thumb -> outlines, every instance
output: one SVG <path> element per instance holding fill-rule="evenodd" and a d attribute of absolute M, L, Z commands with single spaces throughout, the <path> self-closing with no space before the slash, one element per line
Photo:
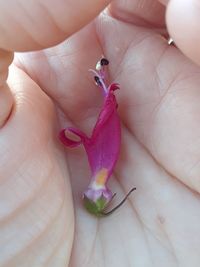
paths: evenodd
<path fill-rule="evenodd" d="M 13 59 L 13 53 L 6 51 L 4 51 L 0 49 L 0 128 L 4 125 L 8 118 L 11 112 L 13 104 L 13 97 L 10 91 L 6 82 L 8 75 L 8 67 L 11 63 Z"/>
<path fill-rule="evenodd" d="M 0 47 L 7 50 L 18 51 L 36 50 L 52 46 L 62 41 L 84 26 L 89 22 L 102 10 L 106 7 L 110 1 L 108 0 L 101 0 L 97 1 L 91 0 L 45 0 L 47 1 L 39 0 L 34 0 L 30 1 L 24 0 L 19 1 L 15 0 L 9 0 L 7 1 L 0 1 Z"/>
<path fill-rule="evenodd" d="M 9 0 L 7 1 L 0 1 L 0 108 L 0 128 L 5 124 L 12 110 L 14 100 L 6 82 L 8 74 L 8 68 L 12 61 L 13 57 L 13 53 L 6 51 L 24 51 L 41 49 L 52 46 L 62 41 L 85 25 L 97 15 L 109 2 L 109 0 L 101 0 L 97 1 L 91 0 L 45 0 L 35 0 L 29 1 L 23 0 L 19 1 L 15 0 Z"/>
<path fill-rule="evenodd" d="M 200 0 L 170 0 L 167 9 L 167 15 L 166 15 L 168 30 L 177 47 L 181 49 L 183 53 L 195 62 L 200 65 Z"/>

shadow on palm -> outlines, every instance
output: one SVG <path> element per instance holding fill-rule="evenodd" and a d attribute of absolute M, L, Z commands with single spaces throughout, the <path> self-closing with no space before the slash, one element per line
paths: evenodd
<path fill-rule="evenodd" d="M 200 81 L 199 68 L 192 64 L 174 47 L 169 47 L 165 39 L 153 31 L 127 24 L 103 15 L 97 20 L 95 25 L 91 24 L 64 43 L 56 47 L 43 52 L 32 53 L 21 57 L 21 63 L 26 70 L 53 99 L 65 115 L 61 117 L 62 124 L 69 125 L 74 124 L 89 133 L 95 121 L 101 102 L 101 96 L 87 70 L 93 66 L 101 54 L 105 54 L 110 61 L 110 80 L 120 83 L 121 91 L 116 93 L 119 104 L 119 111 L 122 121 L 122 140 L 121 155 L 115 170 L 110 186 L 117 194 L 117 198 L 121 199 L 131 187 L 136 186 L 137 190 L 129 199 L 125 205 L 109 217 L 100 219 L 93 218 L 83 210 L 81 200 L 81 193 L 88 184 L 90 175 L 86 157 L 83 149 L 67 150 L 67 159 L 70 172 L 75 205 L 76 223 L 75 240 L 72 257 L 71 266 L 125 266 L 125 264 L 132 266 L 199 266 L 200 262 L 199 250 L 200 244 L 200 233 L 199 226 L 200 218 L 198 193 L 200 189 L 199 177 L 200 169 L 199 164 L 200 152 L 200 93 L 199 89 Z"/>

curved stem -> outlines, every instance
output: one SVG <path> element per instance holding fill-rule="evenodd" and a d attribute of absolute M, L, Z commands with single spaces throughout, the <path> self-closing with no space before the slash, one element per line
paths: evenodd
<path fill-rule="evenodd" d="M 119 208 L 121 206 L 122 206 L 132 192 L 136 190 L 136 187 L 135 187 L 131 189 L 121 201 L 119 204 L 109 211 L 107 213 L 105 210 L 100 213 L 105 216 L 109 215 Z M 116 195 L 115 193 L 114 197 Z"/>

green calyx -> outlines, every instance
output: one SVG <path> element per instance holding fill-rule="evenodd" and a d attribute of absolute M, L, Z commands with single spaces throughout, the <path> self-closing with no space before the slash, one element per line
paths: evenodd
<path fill-rule="evenodd" d="M 95 202 L 88 198 L 84 194 L 83 201 L 84 205 L 88 212 L 96 216 L 101 217 L 101 216 L 105 216 L 104 211 L 108 203 L 108 200 L 102 195 L 99 199 L 98 198 Z"/>
<path fill-rule="evenodd" d="M 103 193 L 94 203 L 94 201 L 90 199 L 84 194 L 83 201 L 85 207 L 88 211 L 90 213 L 98 217 L 107 216 L 111 214 L 124 204 L 126 200 L 131 193 L 137 189 L 134 187 L 129 191 L 121 201 L 120 203 L 110 210 L 108 211 L 107 209 L 110 203 L 115 196 L 116 194 L 117 193 L 113 194 L 113 195 L 111 199 L 108 199 L 103 196 Z"/>

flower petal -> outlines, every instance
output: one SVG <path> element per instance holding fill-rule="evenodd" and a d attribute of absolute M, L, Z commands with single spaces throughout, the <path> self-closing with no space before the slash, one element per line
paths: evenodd
<path fill-rule="evenodd" d="M 104 104 L 98 118 L 97 122 L 95 126 L 91 137 L 87 140 L 83 140 L 83 144 L 86 150 L 92 171 L 92 175 L 94 176 L 103 169 L 107 169 L 107 179 L 111 174 L 114 166 L 117 160 L 119 153 L 121 136 L 120 125 L 120 121 L 117 112 L 117 105 L 115 97 L 111 90 L 105 98 Z"/>
<path fill-rule="evenodd" d="M 82 144 L 83 140 L 88 138 L 86 136 L 86 135 L 79 130 L 75 128 L 71 127 L 69 127 L 64 129 L 60 132 L 59 137 L 61 141 L 64 145 L 72 148 L 75 147 L 80 146 L 78 145 Z M 67 136 L 67 132 L 71 132 L 72 133 L 80 138 L 80 141 L 76 141 L 72 139 L 71 139 Z"/>
<path fill-rule="evenodd" d="M 116 84 L 112 84 L 109 91 L 104 100 L 104 103 L 92 133 L 92 135 L 89 139 L 83 132 L 75 128 L 71 127 L 64 129 L 60 132 L 60 139 L 62 143 L 66 146 L 73 148 L 83 144 L 87 153 L 88 158 L 92 172 L 93 179 L 98 173 L 102 176 L 102 170 L 106 170 L 104 179 L 99 177 L 99 180 L 103 181 L 108 179 L 112 172 L 114 166 L 117 160 L 119 152 L 121 135 L 120 130 L 120 121 L 117 112 L 117 103 L 113 91 L 119 88 Z M 71 139 L 67 136 L 67 131 L 71 132 L 80 138 L 80 141 L 76 141 Z"/>

